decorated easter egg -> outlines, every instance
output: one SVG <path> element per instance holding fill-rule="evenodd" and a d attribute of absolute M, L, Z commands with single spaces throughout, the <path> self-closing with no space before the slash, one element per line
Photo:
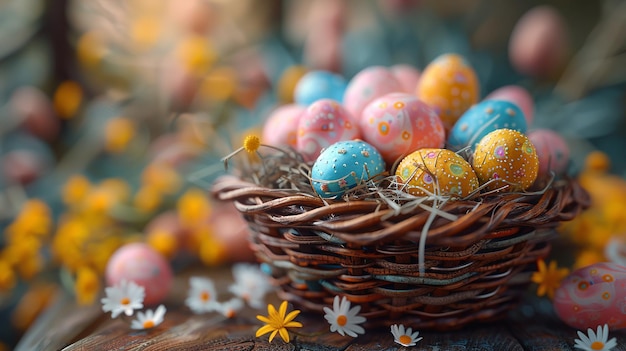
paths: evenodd
<path fill-rule="evenodd" d="M 552 171 L 556 176 L 563 174 L 568 168 L 570 151 L 568 146 L 564 139 L 556 132 L 548 129 L 537 129 L 529 132 L 528 137 L 535 147 L 539 161 L 538 180 L 546 180 L 550 178 Z"/>
<path fill-rule="evenodd" d="M 338 141 L 355 139 L 360 137 L 358 126 L 353 122 L 353 118 L 345 108 L 336 101 L 329 99 L 323 99 L 317 101 L 312 104 L 303 112 L 298 125 L 298 132 L 296 146 L 296 150 L 300 152 L 306 161 L 314 161 L 319 155 L 322 149 Z"/>
<path fill-rule="evenodd" d="M 278 147 L 283 146 L 296 147 L 297 137 L 297 130 L 300 118 L 306 109 L 304 106 L 296 104 L 289 104 L 278 107 L 274 111 L 273 110 L 263 126 L 262 139 L 262 143 Z"/>
<path fill-rule="evenodd" d="M 420 75 L 419 70 L 411 65 L 405 64 L 399 64 L 389 67 L 392 73 L 396 79 L 400 84 L 403 92 L 410 93 L 414 93 L 416 89 Z"/>
<path fill-rule="evenodd" d="M 363 139 L 378 149 L 387 163 L 392 164 L 400 157 L 421 148 L 442 148 L 445 142 L 445 132 L 441 120 L 431 108 L 411 94 L 401 93 L 391 93 L 372 101 L 363 111 L 359 120 L 359 126 Z"/>
<path fill-rule="evenodd" d="M 425 148 L 416 151 L 405 157 L 399 164 L 395 173 L 401 183 L 405 185 L 401 189 L 415 196 L 425 196 L 430 194 L 443 195 L 450 195 L 456 197 L 463 197 L 467 196 L 478 188 L 479 184 L 477 176 L 469 163 L 459 155 L 447 149 L 429 148 Z"/>
<path fill-rule="evenodd" d="M 448 141 L 448 147 L 453 150 L 457 151 L 468 146 L 473 150 L 478 142 L 487 134 L 497 129 L 506 128 L 526 133 L 527 128 L 526 121 L 520 108 L 514 104 L 508 101 L 494 100 L 485 100 L 475 105 L 465 112 L 454 125 L 449 134 Z"/>
<path fill-rule="evenodd" d="M 509 57 L 512 64 L 519 72 L 533 76 L 546 77 L 558 74 L 560 67 L 566 62 L 569 49 L 569 35 L 565 21 L 557 9 L 548 5 L 542 5 L 531 9 L 520 18 L 513 29 L 509 43 Z"/>
<path fill-rule="evenodd" d="M 520 191 L 529 188 L 537 178 L 539 163 L 535 148 L 530 140 L 523 134 L 517 131 L 509 129 L 497 129 L 486 135 L 477 145 L 473 156 L 472 165 L 481 184 L 488 183 L 487 188 L 491 190 L 506 191 Z"/>
<path fill-rule="evenodd" d="M 310 176 L 312 185 L 316 193 L 323 198 L 340 198 L 348 190 L 385 171 L 385 163 L 380 153 L 371 145 L 361 140 L 350 140 L 348 141 L 340 141 L 331 145 L 322 152 L 316 160 L 312 167 Z"/>
<path fill-rule="evenodd" d="M 363 109 L 372 101 L 377 98 L 392 92 L 399 92 L 403 89 L 400 84 L 396 79 L 390 70 L 382 66 L 371 66 L 361 71 L 351 79 L 346 89 L 343 101 L 345 107 L 355 118 L 359 118 Z"/>
<path fill-rule="evenodd" d="M 521 109 L 526 120 L 527 127 L 531 128 L 534 117 L 534 101 L 528 90 L 518 85 L 509 85 L 496 89 L 485 97 L 484 100 L 503 100 L 512 102 Z"/>
<path fill-rule="evenodd" d="M 116 250 L 108 261 L 105 273 L 107 284 L 112 286 L 119 283 L 123 280 L 132 281 L 145 288 L 145 295 L 144 304 L 149 305 L 159 304 L 168 294 L 172 284 L 173 276 L 172 270 L 165 258 L 148 245 L 143 243 L 131 243 L 123 246 Z"/>
<path fill-rule="evenodd" d="M 613 263 L 601 262 L 576 270 L 564 279 L 555 293 L 553 303 L 556 313 L 563 322 L 576 329 L 585 330 L 589 328 L 594 328 L 599 325 L 608 324 L 610 330 L 626 328 L 626 267 Z"/>
<path fill-rule="evenodd" d="M 340 75 L 327 71 L 321 70 L 309 71 L 300 79 L 296 85 L 294 95 L 294 99 L 296 103 L 307 106 L 320 99 L 330 99 L 342 102 L 344 93 L 347 85 L 345 78 Z"/>
<path fill-rule="evenodd" d="M 417 86 L 416 93 L 418 98 L 433 108 L 441 119 L 446 130 L 450 130 L 454 124 L 466 110 L 477 102 L 480 94 L 480 89 L 478 80 L 474 70 L 460 55 L 454 54 L 444 54 L 437 58 L 427 66 L 422 73 Z"/>

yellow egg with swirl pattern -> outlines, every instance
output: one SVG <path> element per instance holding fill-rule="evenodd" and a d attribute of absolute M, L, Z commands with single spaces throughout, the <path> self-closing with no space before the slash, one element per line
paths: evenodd
<path fill-rule="evenodd" d="M 403 190 L 415 196 L 425 196 L 429 193 L 447 196 L 454 198 L 465 197 L 477 189 L 479 185 L 478 179 L 474 171 L 469 163 L 459 155 L 450 150 L 433 148 L 424 148 L 416 151 L 408 155 L 399 163 L 395 173 L 400 183 L 404 184 Z"/>
<path fill-rule="evenodd" d="M 522 191 L 528 188 L 533 184 L 537 177 L 539 165 L 538 157 L 534 146 L 527 136 L 517 131 L 509 129 L 498 129 L 486 135 L 477 145 L 473 157 L 472 165 L 477 175 L 481 185 L 491 181 L 487 186 L 487 189 L 509 192 L 514 191 Z"/>

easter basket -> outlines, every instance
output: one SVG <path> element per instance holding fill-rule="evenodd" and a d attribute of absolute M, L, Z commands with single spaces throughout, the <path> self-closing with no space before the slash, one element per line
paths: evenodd
<path fill-rule="evenodd" d="M 313 191 L 306 175 L 309 171 L 307 164 L 302 162 L 295 153 L 276 153 L 251 166 L 238 168 L 240 175 L 226 175 L 213 183 L 212 194 L 219 200 L 232 201 L 249 225 L 251 245 L 259 261 L 269 267 L 280 297 L 293 303 L 295 307 L 308 311 L 323 313 L 323 307 L 332 305 L 334 296 L 344 296 L 353 303 L 361 306 L 361 313 L 371 327 L 401 322 L 420 329 L 438 329 L 459 328 L 469 323 L 499 319 L 518 302 L 527 289 L 538 259 L 547 256 L 555 227 L 561 222 L 573 219 L 590 202 L 587 193 L 572 179 L 554 181 L 542 191 L 531 193 L 493 193 L 436 205 L 425 198 L 413 197 L 390 201 L 383 193 L 394 184 L 386 177 L 371 179 L 360 189 L 348 193 L 339 200 L 322 199 Z"/>

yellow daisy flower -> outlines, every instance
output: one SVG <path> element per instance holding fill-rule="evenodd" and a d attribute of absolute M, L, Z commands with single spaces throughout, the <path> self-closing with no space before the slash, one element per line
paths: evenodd
<path fill-rule="evenodd" d="M 555 290 L 559 287 L 562 280 L 564 278 L 569 274 L 569 269 L 565 268 L 558 268 L 556 261 L 551 261 L 548 267 L 544 260 L 540 259 L 537 263 L 538 267 L 538 271 L 532 274 L 531 280 L 538 285 L 537 295 L 542 296 L 547 295 L 551 300 L 554 296 Z"/>
<path fill-rule="evenodd" d="M 256 337 L 259 337 L 270 332 L 269 341 L 271 342 L 277 333 L 279 333 L 282 339 L 287 343 L 290 341 L 290 337 L 287 328 L 303 327 L 302 323 L 294 321 L 292 320 L 302 311 L 298 310 L 295 310 L 286 315 L 288 302 L 287 301 L 283 301 L 280 306 L 278 312 L 272 304 L 268 304 L 268 317 L 257 315 L 257 319 L 258 319 L 266 324 L 258 329 L 256 333 Z"/>

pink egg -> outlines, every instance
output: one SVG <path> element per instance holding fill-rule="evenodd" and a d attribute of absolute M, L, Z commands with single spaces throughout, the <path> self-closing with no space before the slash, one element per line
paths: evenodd
<path fill-rule="evenodd" d="M 490 93 L 484 100 L 501 100 L 508 101 L 517 105 L 522 111 L 526 120 L 528 128 L 531 126 L 534 119 L 534 101 L 527 89 L 517 85 L 508 85 L 497 89 Z"/>
<path fill-rule="evenodd" d="M 17 149 L 8 152 L 0 157 L 0 173 L 12 183 L 24 185 L 32 183 L 46 173 L 50 167 L 49 162 L 41 155 L 31 150 L 23 149 Z"/>
<path fill-rule="evenodd" d="M 173 273 L 171 267 L 164 257 L 159 254 L 147 244 L 141 243 L 131 243 L 123 246 L 116 250 L 108 261 L 105 273 L 107 284 L 111 286 L 117 284 L 123 280 L 132 281 L 144 287 L 146 295 L 145 294 L 144 305 L 154 305 L 162 302 L 169 293 L 173 278 Z"/>
<path fill-rule="evenodd" d="M 385 67 L 381 66 L 371 66 L 361 71 L 352 78 L 348 85 L 344 94 L 343 102 L 345 107 L 351 115 L 358 119 L 366 106 L 372 101 L 377 98 L 392 92 L 399 92 L 403 91 L 401 84 L 397 81 L 393 73 Z"/>
<path fill-rule="evenodd" d="M 551 175 L 550 173 L 554 172 L 556 176 L 562 175 L 567 169 L 569 162 L 570 151 L 568 146 L 564 139 L 559 134 L 554 131 L 546 129 L 538 129 L 528 132 L 528 137 L 535 147 L 539 161 L 538 181 L 544 181 L 550 179 Z"/>
<path fill-rule="evenodd" d="M 391 67 L 390 69 L 392 73 L 396 79 L 400 84 L 403 92 L 410 93 L 415 92 L 420 76 L 420 71 L 416 68 L 410 65 L 406 64 L 398 64 Z"/>
<path fill-rule="evenodd" d="M 364 140 L 379 150 L 387 164 L 393 164 L 398 158 L 421 148 L 442 148 L 445 142 L 445 131 L 442 121 L 431 108 L 412 94 L 398 93 L 392 93 L 374 100 L 364 110 L 359 121 L 359 126 Z"/>
<path fill-rule="evenodd" d="M 54 110 L 50 99 L 40 90 L 34 87 L 27 86 L 18 89 L 12 95 L 10 99 L 10 105 L 15 118 L 20 119 L 22 126 L 35 136 L 46 141 L 52 141 L 56 139 L 60 131 L 60 122 L 54 114 Z"/>
<path fill-rule="evenodd" d="M 355 139 L 360 137 L 358 127 L 353 118 L 347 110 L 335 100 L 327 99 L 321 99 L 311 104 L 302 115 L 299 122 L 298 129 L 297 145 L 296 149 L 300 152 L 306 161 L 314 161 L 319 155 L 324 148 L 338 141 Z"/>
<path fill-rule="evenodd" d="M 534 8 L 525 13 L 516 24 L 510 38 L 509 45 L 509 57 L 512 64 L 519 72 L 533 76 L 542 77 L 549 77 L 558 74 L 559 69 L 566 61 L 569 49 L 569 39 L 565 21 L 559 12 L 551 6 L 543 5 Z"/>
<path fill-rule="evenodd" d="M 297 130 L 300 118 L 306 110 L 306 107 L 296 104 L 286 104 L 275 109 L 264 123 L 262 135 L 262 143 L 278 147 L 285 146 L 296 148 L 297 140 Z"/>
<path fill-rule="evenodd" d="M 608 262 L 594 264 L 577 270 L 572 273 L 561 282 L 561 286 L 556 290 L 553 303 L 556 313 L 563 322 L 576 329 L 585 330 L 590 327 L 594 329 L 599 325 L 608 324 L 610 330 L 626 328 L 626 267 Z"/>

